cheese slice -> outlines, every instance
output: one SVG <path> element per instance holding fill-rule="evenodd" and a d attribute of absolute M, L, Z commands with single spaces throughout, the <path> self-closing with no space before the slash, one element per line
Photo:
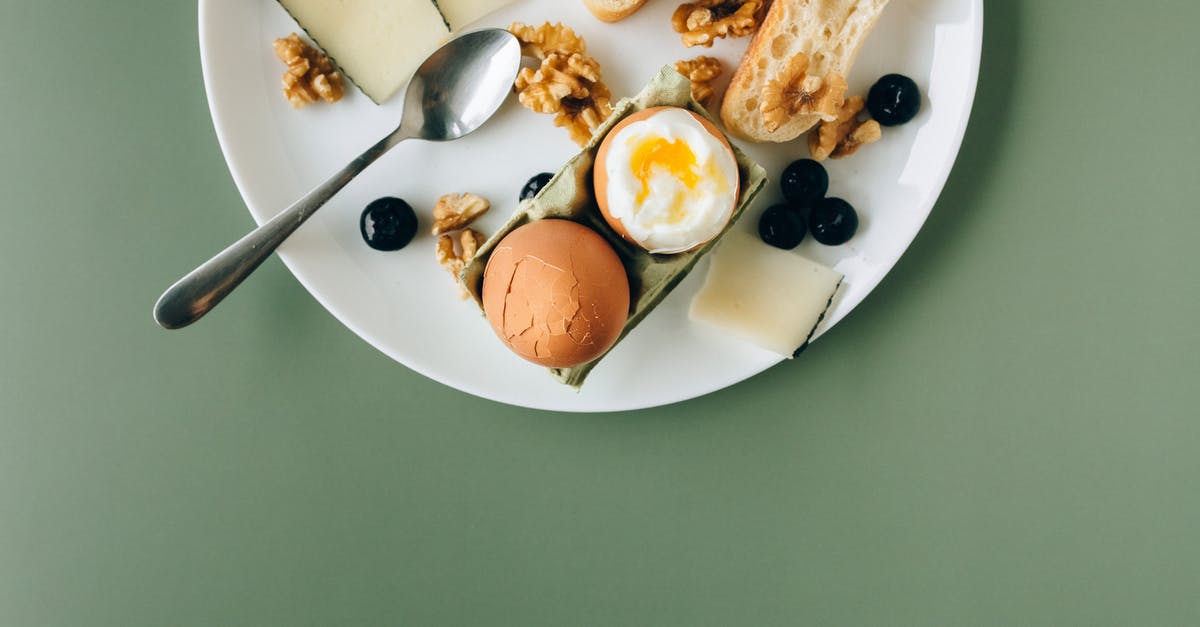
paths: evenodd
<path fill-rule="evenodd" d="M 440 13 L 431 0 L 279 0 L 280 4 L 294 17 L 308 34 L 361 90 L 376 103 L 384 102 L 406 83 L 422 61 L 449 36 L 449 31 Z"/>
<path fill-rule="evenodd" d="M 511 3 L 515 0 L 435 0 L 438 6 L 452 30 L 457 31 L 483 17 Z"/>
<path fill-rule="evenodd" d="M 725 330 L 760 347 L 790 358 L 804 348 L 829 307 L 844 278 L 840 273 L 788 251 L 769 246 L 748 233 L 735 231 L 728 233 L 711 257 L 711 265 L 704 285 L 692 301 L 689 318 Z"/>

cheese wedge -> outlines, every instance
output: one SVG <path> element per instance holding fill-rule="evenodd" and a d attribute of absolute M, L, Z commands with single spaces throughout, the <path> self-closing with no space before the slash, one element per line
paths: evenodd
<path fill-rule="evenodd" d="M 790 252 L 769 246 L 748 233 L 737 231 L 728 234 L 713 254 L 706 282 L 691 303 L 690 319 L 718 327 L 760 347 L 790 358 L 804 348 L 829 307 L 844 278 L 840 273 Z"/>
<path fill-rule="evenodd" d="M 406 83 L 421 62 L 447 38 L 450 32 L 437 8 L 430 0 L 279 0 L 280 4 L 295 18 L 312 39 L 336 62 L 343 72 L 374 102 L 383 103 Z"/>
<path fill-rule="evenodd" d="M 441 11 L 452 31 L 457 31 L 483 17 L 511 3 L 516 0 L 436 0 L 436 4 Z"/>

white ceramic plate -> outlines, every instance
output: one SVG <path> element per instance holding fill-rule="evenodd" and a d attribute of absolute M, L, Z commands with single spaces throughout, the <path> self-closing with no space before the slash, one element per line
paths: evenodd
<path fill-rule="evenodd" d="M 514 356 L 496 339 L 473 302 L 460 301 L 450 276 L 436 264 L 426 216 L 420 236 L 404 250 L 392 253 L 373 252 L 361 240 L 357 224 L 362 207 L 379 196 L 397 195 L 427 213 L 441 193 L 471 191 L 493 200 L 493 211 L 479 224 L 492 233 L 516 207 L 519 190 L 530 175 L 555 170 L 578 150 L 548 116 L 531 113 L 511 98 L 494 120 L 471 136 L 446 145 L 411 142 L 400 145 L 352 182 L 279 250 L 283 261 L 317 300 L 359 336 L 407 367 L 468 393 L 515 405 L 567 411 L 600 411 L 642 408 L 688 399 L 737 383 L 777 363 L 779 358 L 688 320 L 687 307 L 708 268 L 705 262 L 600 363 L 579 393 L 556 383 L 545 371 Z M 915 237 L 941 191 L 959 149 L 975 93 L 982 38 L 982 0 L 892 0 L 849 77 L 851 93 L 863 94 L 876 78 L 891 71 L 909 75 L 924 89 L 924 107 L 913 123 L 885 131 L 884 139 L 846 160 L 828 162 L 832 194 L 848 199 L 860 212 L 861 227 L 855 238 L 842 247 L 826 248 L 807 238 L 796 253 L 829 264 L 846 275 L 846 285 L 820 331 L 833 327 L 877 285 Z M 271 40 L 299 29 L 273 0 L 200 0 L 200 41 L 205 83 L 215 128 L 234 179 L 256 222 L 262 223 L 352 159 L 399 123 L 401 97 L 377 107 L 351 86 L 340 104 L 292 110 L 279 91 L 282 64 L 272 55 Z M 611 26 L 588 15 L 580 0 L 522 0 L 473 26 L 504 26 L 513 21 L 563 21 L 584 36 L 615 96 L 636 94 L 662 65 L 703 53 L 718 57 L 734 68 L 749 39 L 721 40 L 711 49 L 686 49 L 668 24 L 675 0 L 654 0 L 633 17 Z M 803 139 L 784 145 L 739 144 L 775 178 L 788 162 L 808 155 Z M 781 198 L 773 181 L 736 228 L 753 230 L 761 209 Z"/>

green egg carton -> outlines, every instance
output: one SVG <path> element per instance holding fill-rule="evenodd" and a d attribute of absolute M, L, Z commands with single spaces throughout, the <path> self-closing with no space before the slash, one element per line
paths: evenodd
<path fill-rule="evenodd" d="M 647 108 L 662 106 L 683 107 L 712 121 L 707 111 L 691 97 L 691 82 L 669 66 L 665 66 L 637 97 L 619 100 L 612 114 L 596 131 L 587 145 L 561 168 L 537 196 L 522 203 L 508 222 L 485 242 L 459 275 L 459 279 L 482 310 L 482 284 L 485 267 L 493 249 L 508 233 L 529 222 L 547 218 L 568 219 L 588 226 L 606 239 L 624 264 L 631 288 L 630 314 L 618 339 L 617 344 L 662 301 L 686 276 L 704 255 L 713 249 L 743 213 L 766 183 L 766 171 L 732 144 L 739 170 L 741 187 L 739 201 L 726 228 L 713 240 L 695 250 L 674 254 L 652 254 L 616 234 L 603 218 L 594 200 L 592 172 L 600 143 L 610 130 L 625 117 Z M 592 361 L 572 368 L 549 368 L 550 372 L 558 381 L 578 389 L 591 371 L 605 356 L 601 356 Z"/>

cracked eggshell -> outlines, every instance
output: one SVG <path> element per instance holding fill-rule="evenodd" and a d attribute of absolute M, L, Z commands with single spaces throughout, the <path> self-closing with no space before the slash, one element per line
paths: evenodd
<path fill-rule="evenodd" d="M 578 223 L 560 219 L 544 219 L 529 223 L 514 230 L 496 245 L 484 271 L 482 298 L 484 313 L 497 336 L 517 355 L 539 365 L 555 368 L 575 367 L 602 356 L 617 340 L 624 326 L 630 307 L 630 289 L 624 266 L 610 245 L 596 232 Z"/>

